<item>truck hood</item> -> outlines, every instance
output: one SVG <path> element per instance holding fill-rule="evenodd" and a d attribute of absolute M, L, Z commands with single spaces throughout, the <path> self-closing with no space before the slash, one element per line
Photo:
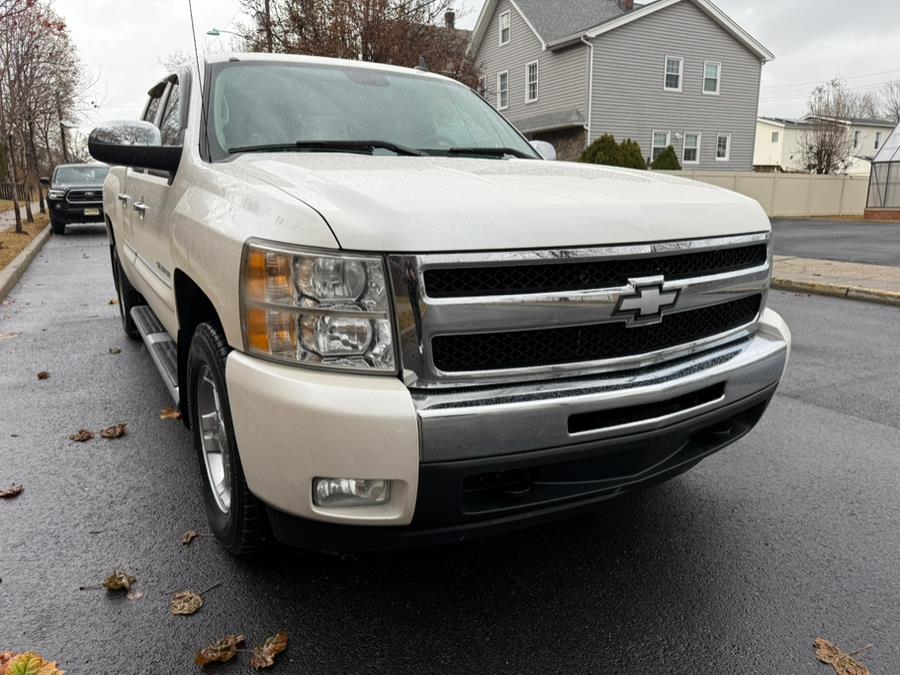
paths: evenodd
<path fill-rule="evenodd" d="M 230 175 L 252 177 L 275 186 L 320 212 L 343 248 L 362 251 L 417 252 L 591 246 L 721 236 L 769 230 L 769 221 L 758 202 L 724 189 L 663 174 L 563 162 L 454 158 L 388 157 L 338 153 L 271 153 L 243 155 L 216 166 Z"/>

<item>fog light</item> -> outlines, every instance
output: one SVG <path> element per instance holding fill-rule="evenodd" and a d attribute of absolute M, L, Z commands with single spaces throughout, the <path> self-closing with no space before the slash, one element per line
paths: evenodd
<path fill-rule="evenodd" d="M 372 480 L 341 478 L 315 478 L 313 482 L 314 502 L 316 506 L 339 507 L 364 506 L 382 504 L 388 501 L 390 490 L 390 480 Z"/>

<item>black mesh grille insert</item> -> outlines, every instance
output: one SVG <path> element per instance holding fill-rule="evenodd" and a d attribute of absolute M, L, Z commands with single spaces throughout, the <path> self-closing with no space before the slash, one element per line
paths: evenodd
<path fill-rule="evenodd" d="M 478 371 L 543 366 L 623 357 L 656 351 L 722 333 L 753 321 L 760 311 L 762 295 L 754 295 L 725 303 L 666 316 L 660 324 L 628 327 L 622 322 L 511 332 L 440 336 L 433 338 L 431 344 L 435 366 L 445 372 Z"/>
<path fill-rule="evenodd" d="M 768 253 L 766 244 L 754 244 L 740 247 L 654 257 L 579 262 L 575 260 L 566 262 L 502 266 L 441 268 L 426 270 L 424 274 L 426 294 L 436 298 L 561 292 L 625 286 L 630 278 L 664 275 L 668 281 L 722 273 L 760 266 L 766 262 Z"/>

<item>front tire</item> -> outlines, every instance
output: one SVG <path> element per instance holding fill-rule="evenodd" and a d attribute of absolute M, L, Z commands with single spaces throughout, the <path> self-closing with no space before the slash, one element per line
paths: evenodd
<path fill-rule="evenodd" d="M 187 365 L 188 406 L 195 448 L 203 484 L 203 497 L 210 529 L 227 551 L 236 556 L 249 555 L 259 550 L 267 539 L 268 525 L 264 506 L 249 490 L 243 473 L 233 429 L 225 377 L 225 361 L 230 350 L 219 328 L 209 323 L 202 323 L 196 329 L 191 343 Z"/>
<path fill-rule="evenodd" d="M 66 231 L 66 223 L 61 222 L 54 218 L 51 213 L 50 220 L 51 228 L 53 235 L 65 235 Z"/>
<path fill-rule="evenodd" d="M 140 339 L 140 334 L 131 316 L 131 309 L 144 303 L 142 297 L 133 287 L 125 274 L 114 244 L 111 248 L 111 260 L 121 319 L 123 329 L 127 337 L 134 340 Z"/>

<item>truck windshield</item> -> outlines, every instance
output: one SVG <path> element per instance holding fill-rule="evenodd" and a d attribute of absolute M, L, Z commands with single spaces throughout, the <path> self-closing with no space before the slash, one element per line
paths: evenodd
<path fill-rule="evenodd" d="M 451 81 L 416 74 L 328 64 L 252 62 L 231 62 L 219 65 L 212 81 L 208 127 L 211 157 L 217 161 L 237 152 L 262 151 L 332 152 L 358 152 L 368 154 L 405 155 L 473 156 L 502 159 L 507 157 L 540 158 L 532 148 L 499 113 L 467 87 Z"/>
<path fill-rule="evenodd" d="M 103 183 L 109 171 L 109 167 L 105 166 L 66 166 L 57 168 L 53 182 L 67 184 L 76 184 L 97 185 Z"/>

